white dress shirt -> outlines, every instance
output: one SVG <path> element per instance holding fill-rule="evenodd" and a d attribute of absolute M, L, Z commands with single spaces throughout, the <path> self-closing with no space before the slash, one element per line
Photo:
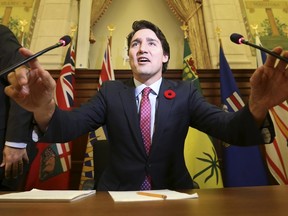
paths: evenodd
<path fill-rule="evenodd" d="M 151 85 L 149 86 L 152 90 L 150 94 L 149 93 L 149 98 L 151 106 L 151 141 L 152 139 L 154 131 L 155 117 L 155 116 L 157 104 L 157 100 L 161 83 L 162 82 L 162 78 L 160 78 L 160 79 Z M 141 83 L 135 79 L 134 78 L 135 87 L 136 85 L 135 91 L 136 105 L 137 103 L 138 113 L 139 113 L 140 108 L 140 104 L 142 97 L 142 90 L 146 87 L 147 87 L 146 85 Z"/>

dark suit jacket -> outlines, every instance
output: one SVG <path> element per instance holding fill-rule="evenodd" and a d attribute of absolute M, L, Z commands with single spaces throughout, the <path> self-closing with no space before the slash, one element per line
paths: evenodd
<path fill-rule="evenodd" d="M 9 99 L 4 92 L 4 87 L 8 84 L 7 79 L 7 75 L 0 77 L 0 140 L 0 159 L 1 163 L 4 155 L 2 154 L 5 142 L 5 140 L 13 142 L 22 142 L 28 144 L 27 148 L 29 157 L 31 163 L 36 152 L 36 148 L 34 144 L 31 139 L 31 123 L 33 118 L 32 114 L 19 107 L 15 102 Z M 12 32 L 6 26 L 0 25 L 0 71 L 5 69 L 23 59 L 18 50 L 21 46 L 16 38 Z M 12 189 L 16 189 L 18 186 L 18 180 L 5 181 L 2 182 L 7 186 L 8 186 Z M 4 174 L 4 168 L 0 168 L 0 185 L 1 183 L 1 179 Z M 27 171 L 28 166 L 24 167 Z"/>
<path fill-rule="evenodd" d="M 135 87 L 132 79 L 126 82 L 114 81 L 105 82 L 99 92 L 85 105 L 70 112 L 66 112 L 56 109 L 47 131 L 42 138 L 50 142 L 55 141 L 59 142 L 70 140 L 106 124 L 110 146 L 110 160 L 99 181 L 98 190 L 139 190 L 140 186 L 144 179 L 146 172 L 152 177 L 152 189 L 161 189 L 165 188 L 176 189 L 193 188 L 193 182 L 185 165 L 183 153 L 184 143 L 189 126 L 194 127 L 230 144 L 246 146 L 264 143 L 260 131 L 256 125 L 250 112 L 248 106 L 236 113 L 227 113 L 205 101 L 191 82 L 180 81 L 176 82 L 163 79 L 158 96 L 158 105 L 155 118 L 155 131 L 153 137 L 151 151 L 149 157 L 146 155 L 141 135 L 134 91 Z M 173 90 L 177 95 L 173 98 L 168 100 L 165 96 L 166 90 Z"/>

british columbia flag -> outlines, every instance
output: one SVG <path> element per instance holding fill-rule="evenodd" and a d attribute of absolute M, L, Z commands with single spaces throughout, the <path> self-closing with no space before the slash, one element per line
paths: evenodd
<path fill-rule="evenodd" d="M 89 189 L 93 188 L 95 183 L 94 180 L 95 175 L 94 174 L 94 163 L 93 148 L 96 144 L 97 146 L 97 141 L 102 139 L 107 139 L 107 137 L 105 131 L 105 126 L 99 128 L 95 131 L 91 131 L 88 135 L 88 139 L 84 159 L 81 176 L 80 182 L 79 189 Z M 100 71 L 98 89 L 100 88 L 103 82 L 110 80 L 115 80 L 114 71 L 112 66 L 111 49 L 112 36 L 111 36 L 107 38 L 109 39 L 108 40 L 102 64 L 101 73 Z"/>
<path fill-rule="evenodd" d="M 288 124 L 288 104 L 286 100 L 284 102 L 274 107 L 269 109 L 269 112 L 274 125 L 275 134 L 276 134 L 275 138 L 271 144 L 265 145 L 266 158 L 267 164 L 271 174 L 277 182 L 281 185 L 287 185 L 288 183 Z M 256 58 L 258 67 L 264 64 L 266 60 L 266 54 L 260 50 L 256 50 Z M 257 35 L 256 33 L 255 42 L 257 45 L 262 46 L 258 33 Z"/>

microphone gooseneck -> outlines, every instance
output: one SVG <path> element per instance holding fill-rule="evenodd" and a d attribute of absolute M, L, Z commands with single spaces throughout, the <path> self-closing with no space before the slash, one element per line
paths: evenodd
<path fill-rule="evenodd" d="M 284 57 L 279 55 L 274 52 L 263 47 L 249 42 L 250 41 L 245 40 L 245 38 L 241 35 L 237 33 L 234 33 L 230 35 L 230 40 L 235 43 L 238 44 L 245 44 L 249 46 L 253 47 L 260 50 L 273 56 L 279 59 L 284 61 L 284 62 L 288 63 L 288 59 Z"/>
<path fill-rule="evenodd" d="M 58 47 L 63 46 L 67 46 L 71 41 L 71 40 L 70 36 L 67 35 L 60 38 L 59 42 L 51 46 L 44 49 L 33 55 L 28 57 L 21 61 L 5 69 L 0 72 L 0 76 L 2 76 L 12 71 L 21 66 L 47 52 Z"/>

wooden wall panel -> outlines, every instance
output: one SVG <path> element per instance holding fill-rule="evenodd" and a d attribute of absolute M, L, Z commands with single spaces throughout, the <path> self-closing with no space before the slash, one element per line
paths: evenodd
<path fill-rule="evenodd" d="M 100 70 L 76 70 L 75 76 L 76 78 L 76 85 L 75 106 L 79 106 L 87 101 L 96 93 L 98 84 Z M 221 105 L 220 92 L 219 74 L 219 70 L 215 69 L 211 69 L 207 70 L 198 70 L 199 77 L 203 94 L 206 99 L 211 103 L 219 106 Z M 84 156 L 86 148 L 87 140 L 87 135 L 84 135 L 73 141 L 72 154 L 71 186 L 69 187 L 72 189 L 78 189 L 79 185 L 82 166 Z M 247 102 L 250 90 L 249 79 L 254 70 L 248 69 L 242 69 L 240 70 L 234 70 L 232 71 L 236 80 L 239 89 L 243 100 Z M 181 80 L 182 72 L 179 68 L 179 70 L 168 70 L 164 75 L 164 77 L 169 79 L 176 80 Z M 132 76 L 130 70 L 115 70 L 115 77 L 117 80 L 121 80 L 129 78 Z M 56 80 L 59 76 L 60 70 L 51 70 L 50 72 Z M 221 154 L 219 158 L 221 161 Z"/>

